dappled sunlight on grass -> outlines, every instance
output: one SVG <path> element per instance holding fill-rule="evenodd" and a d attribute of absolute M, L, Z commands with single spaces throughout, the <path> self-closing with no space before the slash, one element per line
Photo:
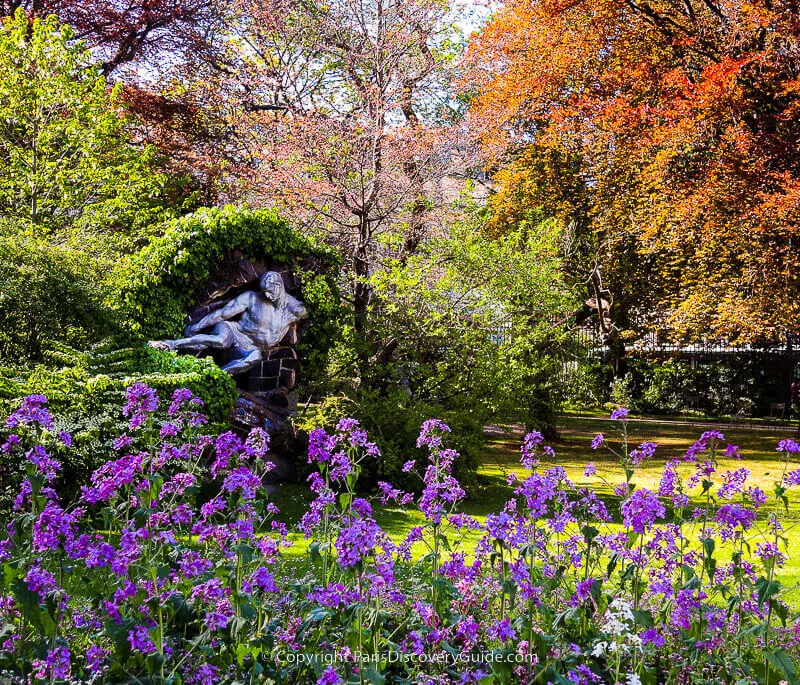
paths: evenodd
<path fill-rule="evenodd" d="M 579 487 L 592 487 L 605 502 L 615 520 L 619 520 L 619 498 L 613 494 L 613 487 L 626 479 L 618 458 L 604 446 L 593 452 L 590 441 L 598 431 L 605 434 L 612 449 L 620 451 L 619 423 L 567 416 L 563 421 L 558 440 L 552 443 L 557 457 L 541 465 L 545 468 L 554 465 L 562 466 L 570 479 Z M 524 478 L 527 474 L 519 462 L 523 430 L 519 427 L 492 430 L 475 485 L 459 509 L 483 522 L 488 514 L 498 512 L 513 495 L 513 486 L 506 481 L 511 473 Z M 725 431 L 726 441 L 739 446 L 743 459 L 719 458 L 718 485 L 726 471 L 747 468 L 752 473 L 747 483 L 761 488 L 772 501 L 774 483 L 782 477 L 784 463 L 775 447 L 790 431 L 738 428 Z M 633 479 L 637 486 L 657 490 L 667 460 L 682 456 L 705 429 L 697 426 L 655 421 L 633 421 L 628 424 L 630 448 L 646 441 L 653 441 L 659 445 L 654 458 L 637 468 Z M 789 559 L 781 574 L 785 599 L 795 605 L 800 605 L 800 527 L 800 500 L 789 497 L 789 511 L 781 510 L 780 515 L 785 524 Z M 421 513 L 416 507 L 389 506 L 376 508 L 376 520 L 395 542 L 401 542 L 412 528 L 425 522 Z M 280 485 L 273 498 L 282 510 L 279 519 L 290 525 L 297 522 L 312 498 L 306 485 Z M 286 556 L 298 560 L 307 553 L 307 542 L 299 532 L 289 535 L 294 545 L 286 551 Z M 466 535 L 463 542 L 467 550 L 474 548 L 481 536 L 473 532 Z M 752 547 L 762 539 L 758 524 L 749 540 Z M 585 466 L 592 461 L 598 470 L 591 478 L 584 475 Z M 693 471 L 693 464 L 684 464 L 680 472 L 685 478 Z M 734 550 L 721 547 L 721 561 L 728 560 Z M 412 553 L 419 559 L 426 551 L 417 544 Z M 698 496 L 700 488 L 695 488 L 692 504 L 703 503 Z M 761 523 L 773 506 L 762 508 L 760 515 Z M 621 526 L 613 522 L 608 531 L 618 530 Z"/>

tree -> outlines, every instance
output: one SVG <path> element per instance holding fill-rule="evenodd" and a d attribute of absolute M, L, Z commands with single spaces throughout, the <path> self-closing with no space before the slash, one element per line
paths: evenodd
<path fill-rule="evenodd" d="M 60 21 L 73 27 L 76 38 L 84 41 L 96 54 L 101 62 L 101 70 L 105 75 L 126 70 L 132 64 L 161 72 L 165 64 L 197 59 L 212 59 L 222 17 L 221 7 L 213 0 L 136 0 L 132 2 L 114 3 L 107 0 L 0 0 L 0 16 L 13 16 L 18 9 L 24 9 L 29 15 L 42 18 L 55 14 Z"/>
<path fill-rule="evenodd" d="M 501 224 L 516 189 L 535 188 L 529 199 L 538 204 L 547 179 L 535 156 L 520 156 L 531 143 L 547 154 L 580 161 L 574 200 L 554 210 L 567 220 L 585 205 L 586 232 L 599 267 L 615 295 L 614 309 L 622 325 L 644 330 L 669 328 L 676 338 L 722 337 L 749 340 L 778 337 L 784 330 L 800 328 L 800 213 L 800 120 L 797 115 L 800 104 L 800 12 L 796 3 L 784 1 L 673 0 L 511 1 L 497 14 L 472 45 L 468 78 L 472 99 L 471 122 L 488 158 L 510 168 L 495 204 Z"/>
<path fill-rule="evenodd" d="M 240 3 L 239 19 L 231 25 L 239 35 L 227 60 L 229 74 L 220 82 L 221 92 L 239 106 L 232 111 L 239 144 L 232 171 L 246 180 L 246 196 L 254 203 L 276 204 L 307 231 L 320 233 L 344 252 L 351 277 L 351 296 L 357 332 L 364 333 L 372 290 L 368 280 L 384 257 L 413 253 L 435 223 L 437 206 L 430 185 L 447 161 L 451 144 L 444 136 L 443 113 L 451 104 L 447 89 L 458 53 L 457 35 L 447 20 L 449 8 L 442 0 L 376 0 L 367 4 L 351 0 L 338 0 L 322 5 L 296 0 Z"/>
<path fill-rule="evenodd" d="M 404 388 L 409 398 L 458 410 L 479 417 L 479 425 L 504 417 L 540 429 L 553 428 L 567 362 L 574 351 L 566 324 L 577 305 L 574 290 L 564 281 L 561 258 L 554 248 L 563 229 L 551 219 L 492 240 L 485 237 L 474 219 L 454 223 L 448 236 L 428 241 L 416 255 L 404 261 L 395 260 L 387 270 L 374 276 L 376 291 L 374 310 L 375 337 L 383 342 L 384 363 L 373 365 L 373 372 L 388 386 Z M 379 385 L 376 378 L 369 385 Z"/>
<path fill-rule="evenodd" d="M 153 148 L 135 146 L 128 131 L 128 121 L 121 106 L 118 88 L 107 91 L 106 82 L 68 26 L 59 26 L 55 17 L 30 21 L 20 8 L 12 19 L 6 19 L 0 31 L 0 210 L 4 215 L 29 222 L 33 230 L 61 242 L 74 241 L 83 245 L 92 236 L 103 233 L 114 252 L 129 244 L 130 232 L 141 229 L 161 213 L 162 192 L 167 179 L 156 170 Z"/>

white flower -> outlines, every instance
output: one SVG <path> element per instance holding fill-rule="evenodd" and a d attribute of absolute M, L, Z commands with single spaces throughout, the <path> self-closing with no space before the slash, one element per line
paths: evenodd
<path fill-rule="evenodd" d="M 631 623 L 635 623 L 635 618 L 633 612 L 631 603 L 620 597 L 616 597 L 608 607 L 617 615 L 617 619 Z"/>
<path fill-rule="evenodd" d="M 607 646 L 607 642 L 598 642 L 595 646 L 591 654 L 596 657 L 599 657 L 603 655 Z"/>
<path fill-rule="evenodd" d="M 626 676 L 626 682 L 629 685 L 642 685 L 642 682 L 638 674 L 631 673 Z"/>

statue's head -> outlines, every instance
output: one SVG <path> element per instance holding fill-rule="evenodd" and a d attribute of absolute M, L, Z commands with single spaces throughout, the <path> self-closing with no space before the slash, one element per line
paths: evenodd
<path fill-rule="evenodd" d="M 284 283 L 282 277 L 278 272 L 268 271 L 263 274 L 260 279 L 259 285 L 266 298 L 273 303 L 276 307 L 280 307 L 285 304 L 286 294 Z"/>

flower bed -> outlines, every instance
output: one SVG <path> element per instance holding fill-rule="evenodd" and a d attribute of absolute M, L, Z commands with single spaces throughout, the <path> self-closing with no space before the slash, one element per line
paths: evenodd
<path fill-rule="evenodd" d="M 770 496 L 748 484 L 746 468 L 716 474 L 717 455 L 738 453 L 717 431 L 705 432 L 683 458 L 666 464 L 657 493 L 635 485 L 636 468 L 656 451 L 653 442 L 630 449 L 625 439 L 618 454 L 624 479 L 613 503 L 571 483 L 560 466 L 544 464 L 555 456 L 537 432 L 526 435 L 521 452 L 527 477 L 513 477 L 516 497 L 482 521 L 457 512 L 465 493 L 451 471 L 458 454 L 445 446 L 449 428 L 435 419 L 423 424 L 418 443 L 428 456 L 403 467 L 423 480 L 419 497 L 382 482 L 373 498 L 354 492 L 359 473 L 381 454 L 355 420 L 342 420 L 332 436 L 319 429 L 310 435 L 308 458 L 317 468 L 308 479 L 315 498 L 298 526 L 309 542 L 306 562 L 284 554 L 289 534 L 261 483 L 268 470 L 269 436 L 257 429 L 245 441 L 228 432 L 214 439 L 204 436 L 201 402 L 187 390 L 176 390 L 162 420 L 155 391 L 140 383 L 127 390 L 128 431 L 114 442 L 118 457 L 97 469 L 76 502 L 62 502 L 53 488 L 72 438 L 55 430 L 43 396 L 29 396 L 7 422 L 10 432 L 1 449 L 6 458 L 23 452 L 26 466 L 0 549 L 4 573 L 0 591 L 0 666 L 20 681 L 206 683 L 228 682 L 335 683 L 684 683 L 796 681 L 800 623 L 781 599 L 779 576 L 788 535 L 779 518 L 791 487 L 800 484 L 800 470 L 789 467 L 800 447 L 789 439 L 778 444 L 787 464 Z M 417 505 L 425 520 L 398 543 L 375 521 L 377 507 Z M 627 412 L 621 408 L 613 416 L 626 436 Z M 591 446 L 601 449 L 606 439 L 599 435 Z"/>

